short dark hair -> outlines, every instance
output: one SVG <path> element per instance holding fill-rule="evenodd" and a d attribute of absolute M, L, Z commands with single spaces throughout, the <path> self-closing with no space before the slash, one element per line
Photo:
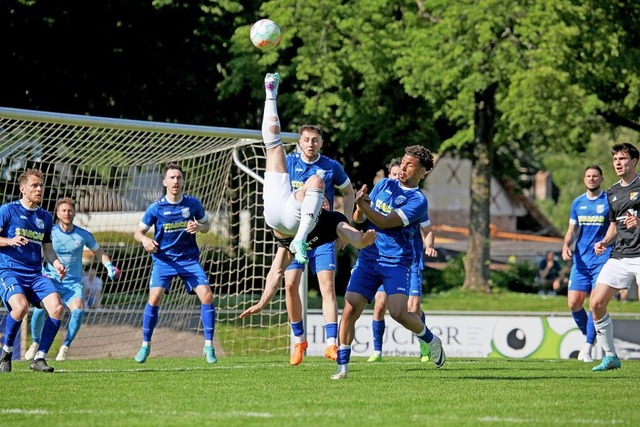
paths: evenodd
<path fill-rule="evenodd" d="M 394 158 L 385 166 L 387 167 L 387 171 L 390 173 L 392 168 L 397 166 L 398 168 L 401 164 L 401 158 Z"/>
<path fill-rule="evenodd" d="M 165 177 L 168 171 L 171 170 L 179 170 L 184 176 L 184 173 L 180 165 L 174 162 L 169 162 L 165 164 L 163 172 L 163 177 Z"/>
<path fill-rule="evenodd" d="M 321 127 L 317 125 L 304 124 L 299 127 L 298 131 L 299 135 L 306 131 L 313 132 L 317 133 L 322 140 L 323 134 L 323 132 Z"/>
<path fill-rule="evenodd" d="M 426 168 L 427 172 L 431 171 L 434 165 L 434 159 L 432 154 L 429 150 L 424 147 L 420 145 L 414 145 L 405 148 L 405 155 L 409 155 L 418 159 L 422 165 L 422 166 Z"/>
<path fill-rule="evenodd" d="M 621 143 L 613 145 L 611 149 L 611 154 L 613 155 L 619 152 L 624 152 L 628 153 L 631 159 L 639 159 L 640 154 L 637 148 L 633 145 L 627 142 L 623 142 L 625 143 Z"/>
<path fill-rule="evenodd" d="M 591 164 L 593 165 L 589 165 L 585 168 L 583 173 L 586 173 L 587 170 L 592 169 L 596 170 L 601 174 L 599 175 L 603 176 L 603 172 L 600 166 L 595 164 Z"/>

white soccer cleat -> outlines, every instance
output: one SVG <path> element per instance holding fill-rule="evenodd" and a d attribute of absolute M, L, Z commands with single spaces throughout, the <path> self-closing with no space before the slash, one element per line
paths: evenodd
<path fill-rule="evenodd" d="M 434 335 L 433 339 L 428 345 L 430 352 L 430 356 L 437 369 L 441 367 L 445 364 L 446 360 L 446 356 L 440 338 Z"/>
<path fill-rule="evenodd" d="M 271 99 L 275 100 L 277 98 L 278 86 L 279 88 L 280 77 L 278 73 L 267 73 L 264 80 L 266 93 L 266 98 L 267 100 Z"/>
<path fill-rule="evenodd" d="M 338 368 L 336 372 L 331 376 L 331 380 L 338 380 L 347 379 L 348 375 L 347 372 L 348 370 L 347 365 L 338 365 Z"/>
<path fill-rule="evenodd" d="M 31 345 L 25 354 L 25 360 L 32 360 L 34 359 L 39 347 L 39 344 L 34 342 Z"/>
<path fill-rule="evenodd" d="M 580 361 L 588 363 L 592 363 L 594 360 L 592 354 L 593 346 L 587 343 L 584 346 L 580 351 L 577 357 L 578 361 Z"/>
<path fill-rule="evenodd" d="M 67 354 L 69 347 L 65 345 L 62 345 L 60 348 L 58 355 L 56 357 L 56 361 L 63 361 L 67 359 Z"/>

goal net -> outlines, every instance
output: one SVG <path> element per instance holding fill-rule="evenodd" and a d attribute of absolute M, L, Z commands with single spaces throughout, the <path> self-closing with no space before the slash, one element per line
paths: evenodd
<path fill-rule="evenodd" d="M 200 197 L 211 224 L 211 231 L 197 236 L 203 266 L 209 275 L 217 311 L 215 345 L 217 354 L 234 355 L 289 351 L 289 335 L 283 290 L 279 292 L 267 310 L 245 319 L 239 319 L 239 314 L 259 299 L 275 247 L 262 215 L 262 177 L 264 170 L 264 152 L 260 131 L 111 119 L 0 108 L 0 196 L 2 203 L 21 198 L 17 179 L 25 168 L 39 168 L 45 173 L 45 195 L 42 206 L 52 214 L 57 198 L 70 197 L 75 201 L 76 215 L 75 224 L 90 231 L 123 273 L 117 281 L 109 280 L 103 267 L 85 247 L 84 271 L 94 268 L 103 282 L 103 289 L 95 308 L 86 309 L 83 325 L 69 351 L 69 358 L 134 357 L 142 340 L 142 317 L 147 298 L 152 259 L 133 238 L 133 234 L 147 206 L 166 193 L 162 183 L 162 168 L 169 161 L 180 163 L 185 173 L 185 192 Z M 185 292 L 181 280 L 175 279 L 163 301 L 153 339 L 152 356 L 201 356 L 204 339 L 198 298 Z M 55 354 L 66 333 L 68 312 L 50 354 Z M 296 134 L 284 133 L 283 139 L 287 144 L 297 141 Z"/>

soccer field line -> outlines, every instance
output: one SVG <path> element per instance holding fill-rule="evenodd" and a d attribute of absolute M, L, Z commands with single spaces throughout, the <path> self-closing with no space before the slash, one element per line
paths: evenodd
<path fill-rule="evenodd" d="M 187 411 L 161 411 L 156 408 L 149 410 L 133 410 L 129 408 L 125 411 L 114 408 L 111 410 L 108 408 L 103 408 L 99 410 L 85 410 L 63 409 L 54 411 L 38 409 L 8 408 L 1 408 L 0 414 L 35 415 L 43 416 L 58 415 L 100 415 L 117 414 L 125 412 L 140 415 L 146 415 L 150 414 L 155 416 L 160 414 L 166 416 L 175 415 L 199 417 L 203 415 L 201 412 Z M 226 412 L 213 412 L 205 414 L 210 417 L 235 419 L 240 418 L 272 418 L 273 414 L 265 412 L 255 412 L 230 411 Z"/>

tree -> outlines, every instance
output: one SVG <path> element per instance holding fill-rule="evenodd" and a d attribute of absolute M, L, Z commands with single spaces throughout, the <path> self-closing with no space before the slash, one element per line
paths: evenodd
<path fill-rule="evenodd" d="M 524 149 L 541 155 L 554 150 L 569 152 L 583 150 L 592 133 L 607 127 L 607 123 L 633 125 L 638 109 L 637 37 L 632 30 L 638 22 L 639 6 L 597 1 L 576 2 L 563 0 L 543 1 L 513 1 L 491 0 L 450 2 L 445 0 L 417 1 L 414 8 L 407 7 L 400 23 L 406 30 L 405 47 L 398 52 L 396 68 L 408 93 L 430 100 L 439 116 L 444 116 L 458 127 L 458 132 L 445 142 L 441 150 L 456 149 L 470 158 L 473 166 L 470 200 L 469 242 L 465 266 L 466 274 L 464 288 L 482 291 L 488 291 L 489 203 L 488 178 L 493 174 L 491 158 L 497 146 L 515 141 Z M 618 18 L 631 16 L 625 26 L 619 25 Z"/>

